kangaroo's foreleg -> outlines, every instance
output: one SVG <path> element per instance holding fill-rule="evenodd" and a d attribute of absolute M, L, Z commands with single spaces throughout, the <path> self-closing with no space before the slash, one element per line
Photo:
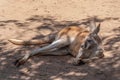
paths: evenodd
<path fill-rule="evenodd" d="M 60 48 L 68 45 L 69 44 L 68 41 L 67 41 L 63 39 L 58 39 L 60 40 L 57 40 L 51 43 L 50 45 L 37 49 L 34 50 L 28 54 L 27 55 L 26 53 L 24 57 L 17 60 L 16 59 L 15 65 L 18 67 L 23 64 L 31 57 L 38 54 L 45 53 L 47 54 L 47 52 L 51 52 L 55 50 L 55 48 Z"/>
<path fill-rule="evenodd" d="M 84 52 L 83 54 L 82 50 L 79 50 L 78 54 L 77 55 L 73 60 L 73 65 L 85 64 L 84 63 L 82 60 Z"/>

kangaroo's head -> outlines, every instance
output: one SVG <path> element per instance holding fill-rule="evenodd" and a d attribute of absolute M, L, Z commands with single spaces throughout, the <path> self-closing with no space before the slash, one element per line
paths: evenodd
<path fill-rule="evenodd" d="M 90 24 L 90 32 L 89 33 L 85 38 L 81 45 L 80 49 L 82 53 L 83 53 L 81 57 L 85 57 L 98 56 L 98 57 L 103 55 L 103 50 L 101 45 L 102 41 L 99 35 L 98 34 L 100 30 L 100 25 L 99 23 L 97 27 L 94 21 L 91 21 Z"/>

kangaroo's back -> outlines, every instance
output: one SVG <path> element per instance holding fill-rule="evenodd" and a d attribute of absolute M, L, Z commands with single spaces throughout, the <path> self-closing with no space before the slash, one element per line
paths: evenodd
<path fill-rule="evenodd" d="M 62 29 L 57 35 L 57 39 L 63 38 L 67 38 L 70 42 L 70 44 L 73 43 L 73 42 L 76 38 L 78 35 L 79 34 L 85 31 L 87 31 L 87 29 L 82 27 L 76 26 L 69 26 L 69 27 Z"/>

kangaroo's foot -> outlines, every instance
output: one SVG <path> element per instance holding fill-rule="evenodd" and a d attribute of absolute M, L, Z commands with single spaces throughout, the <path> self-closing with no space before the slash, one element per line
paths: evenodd
<path fill-rule="evenodd" d="M 17 67 L 19 67 L 24 64 L 27 60 L 23 58 L 20 58 L 18 59 L 14 62 L 14 65 Z"/>

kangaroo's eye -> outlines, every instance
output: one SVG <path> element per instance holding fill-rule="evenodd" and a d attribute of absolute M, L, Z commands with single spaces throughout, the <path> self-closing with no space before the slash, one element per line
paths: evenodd
<path fill-rule="evenodd" d="M 93 41 L 89 39 L 89 40 L 86 41 L 90 43 Z"/>

